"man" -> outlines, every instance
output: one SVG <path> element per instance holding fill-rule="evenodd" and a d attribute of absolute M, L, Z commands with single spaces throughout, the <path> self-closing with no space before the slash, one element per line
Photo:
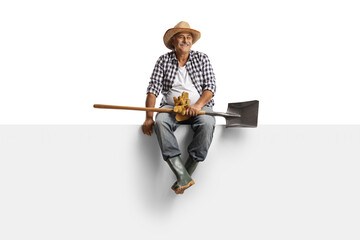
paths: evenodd
<path fill-rule="evenodd" d="M 180 96 L 183 91 L 188 92 L 191 104 L 186 111 L 186 115 L 192 116 L 186 122 L 178 122 L 175 118 L 175 114 L 165 113 L 158 113 L 154 123 L 153 112 L 147 112 L 142 128 L 144 134 L 151 136 L 153 125 L 157 136 L 163 158 L 167 162 L 177 178 L 177 182 L 172 187 L 176 194 L 181 194 L 194 183 L 191 177 L 199 162 L 204 161 L 211 143 L 215 126 L 215 117 L 207 115 L 198 115 L 200 110 L 211 111 L 214 104 L 213 96 L 216 90 L 215 76 L 209 60 L 206 54 L 191 50 L 192 45 L 199 39 L 201 35 L 199 31 L 190 28 L 189 23 L 181 21 L 175 27 L 167 30 L 163 38 L 165 46 L 173 51 L 161 56 L 157 61 L 150 80 L 147 90 L 146 107 L 155 107 L 156 99 L 160 92 L 164 95 L 161 102 L 161 107 L 166 108 L 174 108 L 174 97 Z M 174 132 L 181 123 L 190 124 L 194 131 L 194 135 L 192 141 L 188 147 L 189 157 L 184 166 L 180 156 L 181 154 Z"/>

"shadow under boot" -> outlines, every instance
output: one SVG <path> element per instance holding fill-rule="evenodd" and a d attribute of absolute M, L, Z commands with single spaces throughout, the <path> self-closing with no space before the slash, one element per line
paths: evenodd
<path fill-rule="evenodd" d="M 182 194 L 184 191 L 195 183 L 190 176 L 188 172 L 183 164 L 181 159 L 180 156 L 176 156 L 176 157 L 169 158 L 169 159 L 165 161 L 168 163 L 171 169 L 174 173 L 177 179 L 178 187 L 174 190 L 176 194 Z"/>
<path fill-rule="evenodd" d="M 189 156 L 185 164 L 185 167 L 189 175 L 191 176 L 195 170 L 199 162 L 197 161 L 196 161 Z M 179 186 L 177 183 L 179 182 L 175 182 L 172 186 L 171 189 L 176 192 L 176 191 L 180 192 L 176 194 L 183 194 L 184 191 L 182 191 L 178 190 Z"/>

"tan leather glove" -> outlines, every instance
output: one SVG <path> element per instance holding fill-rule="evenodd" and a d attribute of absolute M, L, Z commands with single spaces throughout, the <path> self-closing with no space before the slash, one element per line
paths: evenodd
<path fill-rule="evenodd" d="M 175 117 L 177 121 L 183 121 L 188 119 L 191 117 L 188 115 L 184 115 L 186 114 L 186 110 L 189 108 L 190 104 L 190 100 L 187 92 L 182 92 L 182 95 L 178 97 L 179 98 L 174 97 L 175 106 L 174 107 L 174 112 L 177 113 Z"/>

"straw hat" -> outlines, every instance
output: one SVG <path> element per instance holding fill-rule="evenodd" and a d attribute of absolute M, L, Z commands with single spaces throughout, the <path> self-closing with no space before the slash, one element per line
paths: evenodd
<path fill-rule="evenodd" d="M 193 44 L 201 37 L 201 33 L 198 31 L 190 28 L 190 26 L 187 22 L 183 21 L 182 21 L 178 23 L 174 28 L 168 29 L 164 35 L 163 40 L 166 47 L 172 50 L 173 48 L 171 41 L 171 38 L 176 34 L 180 32 L 189 32 L 192 34 L 193 38 Z"/>

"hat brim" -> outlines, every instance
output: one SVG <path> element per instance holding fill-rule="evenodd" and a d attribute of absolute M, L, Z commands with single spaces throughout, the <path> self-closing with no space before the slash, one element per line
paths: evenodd
<path fill-rule="evenodd" d="M 172 50 L 173 49 L 172 47 L 171 38 L 176 34 L 180 32 L 189 32 L 192 34 L 193 38 L 192 44 L 193 44 L 200 39 L 201 35 L 202 34 L 198 31 L 194 29 L 186 28 L 171 28 L 166 31 L 163 38 L 164 43 L 166 47 Z"/>

